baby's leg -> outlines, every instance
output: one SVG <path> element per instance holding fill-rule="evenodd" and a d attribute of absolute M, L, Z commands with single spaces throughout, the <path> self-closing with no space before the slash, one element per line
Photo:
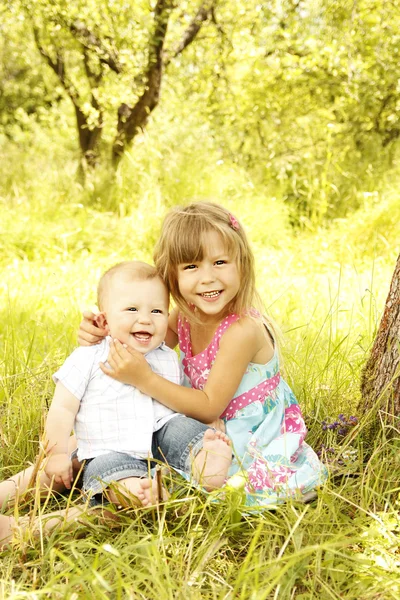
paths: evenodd
<path fill-rule="evenodd" d="M 158 431 L 153 435 L 156 447 L 153 451 L 159 458 L 173 467 L 192 475 L 194 479 L 209 491 L 221 487 L 225 481 L 232 459 L 232 450 L 228 436 L 220 431 L 216 431 L 197 421 L 179 414 L 171 419 Z"/>
<path fill-rule="evenodd" d="M 15 524 L 15 520 L 13 517 L 2 515 L 0 515 L 0 551 L 5 547 L 12 537 Z"/>
<path fill-rule="evenodd" d="M 153 479 L 146 477 L 141 478 L 135 477 L 130 477 L 125 479 L 117 480 L 115 488 L 106 488 L 105 494 L 110 501 L 115 504 L 127 507 L 138 506 L 148 507 L 156 505 L 161 501 L 167 500 L 168 496 L 167 491 L 160 487 L 156 477 Z"/>
<path fill-rule="evenodd" d="M 5 548 L 17 532 L 30 531 L 32 535 L 36 535 L 41 531 L 47 533 L 51 531 L 55 528 L 77 520 L 80 516 L 86 512 L 86 505 L 75 506 L 65 509 L 33 518 L 28 515 L 19 518 L 18 520 L 10 516 L 0 515 L 0 550 Z"/>
<path fill-rule="evenodd" d="M 0 482 L 0 508 L 18 495 L 22 495 L 29 489 L 34 487 L 44 491 L 45 495 L 50 490 L 57 492 L 61 492 L 65 490 L 65 486 L 61 484 L 52 483 L 50 478 L 46 474 L 42 468 L 37 464 L 27 468 L 6 480 Z M 76 440 L 75 436 L 71 436 L 68 445 L 68 450 L 71 454 L 76 448 Z"/>
<path fill-rule="evenodd" d="M 90 460 L 85 466 L 83 476 L 83 489 L 92 495 L 104 494 L 110 502 L 127 507 L 138 506 L 149 506 L 157 503 L 160 495 L 164 498 L 162 491 L 159 492 L 157 481 L 153 481 L 149 476 L 149 469 L 147 460 L 139 459 L 120 452 L 111 452 Z"/>

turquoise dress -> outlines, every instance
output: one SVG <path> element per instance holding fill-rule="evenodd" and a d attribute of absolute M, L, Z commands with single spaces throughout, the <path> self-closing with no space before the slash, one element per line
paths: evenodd
<path fill-rule="evenodd" d="M 327 471 L 311 447 L 304 441 L 307 432 L 301 410 L 291 389 L 280 375 L 278 355 L 276 349 L 272 358 L 266 365 L 250 363 L 231 401 L 221 416 L 225 423 L 226 431 L 232 442 L 234 457 L 228 476 L 240 473 L 245 478 L 245 498 L 247 506 L 254 506 L 283 503 L 289 497 L 300 497 L 325 481 L 327 477 Z M 180 355 L 185 377 L 185 385 L 197 389 L 203 389 L 218 351 L 221 338 L 226 330 L 241 317 L 232 313 L 222 321 L 215 333 L 210 345 L 202 352 L 193 357 L 190 336 L 190 324 L 185 320 L 178 318 L 178 332 Z"/>

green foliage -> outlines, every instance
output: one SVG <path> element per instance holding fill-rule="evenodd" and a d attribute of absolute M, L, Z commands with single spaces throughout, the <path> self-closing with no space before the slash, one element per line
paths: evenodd
<path fill-rule="evenodd" d="M 173 57 L 195 12 L 193 5 L 182 0 L 171 13 L 165 46 L 165 69 L 161 104 L 149 122 L 157 136 L 181 139 L 190 130 L 195 139 L 207 132 L 219 159 L 229 165 L 234 163 L 251 175 L 252 183 L 285 200 L 292 225 L 312 229 L 329 219 L 341 217 L 363 205 L 363 194 L 380 190 L 383 176 L 395 163 L 399 133 L 397 75 L 398 33 L 398 14 L 389 0 L 369 2 L 314 2 L 260 3 L 252 2 L 217 2 L 205 31 L 177 57 Z M 75 118 L 65 102 L 59 103 L 61 95 L 71 98 L 82 113 L 81 133 L 98 129 L 93 143 L 104 155 L 115 137 L 117 109 L 124 103 L 133 106 L 145 88 L 145 74 L 154 14 L 146 3 L 129 2 L 120 7 L 117 3 L 99 2 L 32 2 L 26 0 L 12 4 L 0 2 L 0 9 L 5 18 L 0 80 L 4 100 L 0 107 L 2 128 L 17 139 L 16 124 L 30 131 L 29 113 L 52 128 L 53 118 L 69 123 L 71 141 L 75 136 Z M 37 32 L 37 41 L 49 60 L 63 64 L 64 83 L 41 61 L 31 28 Z M 135 146 L 126 158 L 128 169 L 142 162 L 141 141 L 138 137 Z"/>
<path fill-rule="evenodd" d="M 11 139 L 22 130 L 30 129 L 30 117 L 34 115 L 44 126 L 47 124 L 46 113 L 53 104 L 57 104 L 60 98 L 61 91 L 59 87 L 55 86 L 53 78 L 48 76 L 47 71 L 34 46 L 31 37 L 27 31 L 27 24 L 23 14 L 18 10 L 18 6 L 2 2 L 0 6 L 0 131 L 4 132 Z"/>
<path fill-rule="evenodd" d="M 220 25 L 220 35 L 215 34 L 212 44 L 190 48 L 184 58 L 191 65 L 190 112 L 193 101 L 199 114 L 206 114 L 211 126 L 211 133 L 221 147 L 225 159 L 237 162 L 250 170 L 257 184 L 265 185 L 272 181 L 287 204 L 294 225 L 313 228 L 327 219 L 343 216 L 361 205 L 357 191 L 373 192 L 396 156 L 397 120 L 395 107 L 399 100 L 397 85 L 397 15 L 391 2 L 346 3 L 321 1 L 312 3 L 301 2 L 273 3 L 225 3 L 218 8 L 217 15 Z M 180 82 L 177 69 L 173 79 L 174 94 L 178 83 L 180 98 L 185 94 L 186 82 Z"/>

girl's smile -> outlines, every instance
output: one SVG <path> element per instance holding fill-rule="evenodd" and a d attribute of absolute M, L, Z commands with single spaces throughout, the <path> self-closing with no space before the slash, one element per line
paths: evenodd
<path fill-rule="evenodd" d="M 219 291 L 205 292 L 201 294 L 200 294 L 205 300 L 209 302 L 213 302 L 218 299 L 222 292 L 221 290 Z"/>
<path fill-rule="evenodd" d="M 202 260 L 196 262 L 179 265 L 178 274 L 179 289 L 181 294 L 186 302 L 198 309 L 204 318 L 219 318 L 224 312 L 226 308 L 237 295 L 240 285 L 240 277 L 236 263 L 227 251 L 220 235 L 214 231 L 209 231 L 204 235 L 203 244 L 204 251 Z"/>

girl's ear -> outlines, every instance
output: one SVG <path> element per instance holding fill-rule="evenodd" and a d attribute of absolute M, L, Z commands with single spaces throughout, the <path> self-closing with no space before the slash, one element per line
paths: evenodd
<path fill-rule="evenodd" d="M 104 312 L 100 312 L 102 313 L 97 314 L 95 318 L 95 322 L 96 324 L 99 328 L 103 328 L 107 330 L 107 334 L 109 331 L 108 324 L 107 320 L 106 315 Z"/>

